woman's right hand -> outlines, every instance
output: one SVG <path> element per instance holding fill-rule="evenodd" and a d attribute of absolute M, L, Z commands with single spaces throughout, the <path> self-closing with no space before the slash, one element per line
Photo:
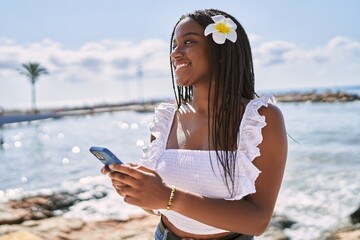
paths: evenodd
<path fill-rule="evenodd" d="M 123 195 L 122 193 L 118 191 L 118 188 L 123 187 L 127 186 L 126 185 L 118 181 L 112 181 L 112 184 L 114 188 L 117 191 L 120 196 L 124 197 L 124 193 Z M 105 166 L 101 169 L 101 173 L 104 175 L 107 175 L 113 171 L 107 166 Z"/>
<path fill-rule="evenodd" d="M 105 166 L 101 169 L 101 173 L 104 175 L 106 175 L 110 172 L 112 171 L 108 168 L 110 167 Z"/>

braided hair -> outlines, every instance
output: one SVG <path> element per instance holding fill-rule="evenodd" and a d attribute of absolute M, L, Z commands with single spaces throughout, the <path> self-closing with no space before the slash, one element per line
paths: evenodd
<path fill-rule="evenodd" d="M 236 32 L 238 37 L 235 43 L 226 40 L 224 44 L 216 44 L 210 35 L 206 36 L 210 47 L 211 81 L 209 81 L 208 104 L 208 111 L 212 110 L 213 121 L 210 121 L 210 113 L 208 119 L 208 131 L 210 135 L 208 145 L 213 147 L 216 153 L 217 159 L 217 163 L 222 166 L 224 174 L 222 177 L 231 195 L 234 193 L 236 154 L 238 146 L 237 138 L 240 124 L 245 109 L 245 105 L 242 99 L 252 99 L 255 97 L 254 82 L 254 74 L 252 57 L 250 45 L 246 32 L 239 22 L 232 16 L 222 11 L 214 9 L 208 9 L 204 10 L 199 10 L 182 16 L 175 26 L 171 36 L 170 47 L 170 54 L 173 48 L 173 39 L 176 27 L 180 21 L 186 18 L 191 18 L 204 28 L 214 21 L 211 17 L 217 15 L 222 15 L 233 20 L 237 26 Z M 193 90 L 192 86 L 176 86 L 171 57 L 170 59 L 170 65 L 173 87 L 176 101 L 179 108 L 183 103 L 191 101 L 193 96 Z M 213 86 L 213 93 L 214 101 L 210 101 L 210 94 Z M 211 156 L 210 158 L 212 167 L 213 167 Z M 213 102 L 213 106 L 209 105 Z"/>

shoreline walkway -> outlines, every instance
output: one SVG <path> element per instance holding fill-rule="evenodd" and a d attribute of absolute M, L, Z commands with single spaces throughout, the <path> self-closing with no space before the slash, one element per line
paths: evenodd
<path fill-rule="evenodd" d="M 0 113 L 0 127 L 6 124 L 21 122 L 29 122 L 39 120 L 52 118 L 54 119 L 66 116 L 74 116 L 90 114 L 94 114 L 106 112 L 123 111 L 152 112 L 157 105 L 161 102 L 173 102 L 173 100 L 165 99 L 161 99 L 157 100 L 152 100 L 148 101 L 134 102 L 111 104 L 105 104 L 90 106 L 67 108 L 63 108 L 40 110 L 36 113 L 32 113 L 23 111 L 10 112 Z M 360 96 L 356 94 L 352 94 L 341 92 L 324 92 L 320 93 L 314 92 L 305 92 L 301 93 L 297 92 L 292 92 L 294 93 L 275 94 L 276 100 L 280 102 L 347 102 L 360 100 Z"/>
<path fill-rule="evenodd" d="M 88 107 L 80 107 L 61 109 L 43 110 L 39 110 L 35 113 L 31 112 L 20 112 L 20 111 L 4 113 L 0 115 L 0 127 L 6 124 L 16 123 L 21 122 L 29 122 L 37 120 L 49 119 L 53 118 L 54 119 L 63 117 L 68 116 L 76 116 L 108 112 L 123 111 L 151 112 L 159 103 L 165 100 L 159 101 L 136 102 L 115 104 L 107 104 Z"/>

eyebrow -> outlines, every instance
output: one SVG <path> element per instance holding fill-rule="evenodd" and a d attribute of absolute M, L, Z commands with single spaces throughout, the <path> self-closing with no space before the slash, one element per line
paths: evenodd
<path fill-rule="evenodd" d="M 188 32 L 180 36 L 182 37 L 186 37 L 191 35 L 202 36 L 198 33 L 194 32 Z M 175 38 L 174 40 L 173 38 L 173 45 L 176 41 Z"/>
<path fill-rule="evenodd" d="M 182 37 L 183 37 L 191 35 L 196 35 L 200 36 L 200 34 L 195 32 L 188 32 L 182 35 Z"/>

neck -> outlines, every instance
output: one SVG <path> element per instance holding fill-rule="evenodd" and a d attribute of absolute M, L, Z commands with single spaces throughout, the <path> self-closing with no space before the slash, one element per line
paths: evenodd
<path fill-rule="evenodd" d="M 213 106 L 214 101 L 213 92 L 213 87 L 210 95 L 210 99 L 208 95 L 209 94 L 208 90 L 208 86 L 193 86 L 193 98 L 191 102 L 190 103 L 192 106 L 195 112 L 206 116 L 212 116 Z M 209 103 L 210 105 L 210 109 L 209 109 L 208 108 Z M 210 114 L 209 111 L 209 110 L 210 110 Z"/>

